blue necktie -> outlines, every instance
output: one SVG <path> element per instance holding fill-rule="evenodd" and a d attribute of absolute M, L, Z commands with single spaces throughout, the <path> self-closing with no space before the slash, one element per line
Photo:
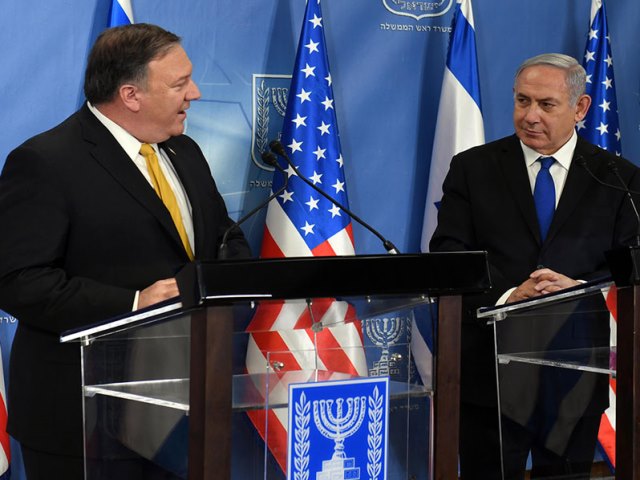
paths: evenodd
<path fill-rule="evenodd" d="M 541 162 L 541 168 L 537 175 L 534 190 L 534 201 L 537 213 L 542 242 L 546 238 L 555 210 L 555 189 L 552 177 L 549 170 L 550 166 L 556 161 L 553 157 L 541 157 L 537 160 Z"/>

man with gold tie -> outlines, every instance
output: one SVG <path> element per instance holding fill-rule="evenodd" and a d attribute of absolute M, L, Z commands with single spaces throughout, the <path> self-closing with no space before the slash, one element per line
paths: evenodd
<path fill-rule="evenodd" d="M 99 36 L 90 53 L 85 74 L 85 105 L 61 124 L 26 141 L 9 154 L 0 178 L 0 284 L 0 307 L 20 320 L 12 349 L 9 397 L 9 433 L 21 443 L 28 480 L 44 478 L 84 479 L 80 355 L 78 345 L 59 343 L 61 332 L 152 305 L 179 295 L 174 275 L 187 261 L 215 259 L 225 230 L 234 226 L 202 152 L 192 139 L 183 134 L 187 108 L 201 95 L 191 76 L 192 66 L 178 36 L 154 25 L 136 24 L 108 29 Z M 227 239 L 230 257 L 250 257 L 251 251 L 239 227 L 232 228 Z"/>

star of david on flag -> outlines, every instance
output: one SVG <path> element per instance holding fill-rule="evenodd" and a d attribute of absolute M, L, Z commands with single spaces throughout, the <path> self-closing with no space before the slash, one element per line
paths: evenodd
<path fill-rule="evenodd" d="M 362 334 L 359 322 L 353 322 L 355 315 L 352 305 L 332 299 L 314 299 L 312 303 L 286 302 L 264 303 L 259 306 L 247 329 L 250 333 L 247 351 L 247 370 L 249 374 L 264 373 L 266 365 L 284 379 L 289 371 L 316 370 L 366 376 L 367 366 L 362 343 Z M 297 171 L 342 206 L 349 208 L 331 76 L 326 50 L 324 23 L 319 0 L 308 0 L 306 8 L 295 61 L 280 141 Z M 355 253 L 351 218 L 340 208 L 307 185 L 284 160 L 279 159 L 288 176 L 287 188 L 267 209 L 261 257 L 283 257 L 351 255 Z M 249 411 L 252 422 L 267 444 L 284 473 L 287 465 L 287 429 L 288 413 L 286 408 Z M 275 171 L 271 191 L 277 191 L 285 184 L 282 173 Z M 321 323 L 325 328 L 310 328 Z M 318 353 L 310 358 L 308 351 Z"/>
<path fill-rule="evenodd" d="M 578 133 L 590 142 L 621 156 L 621 137 L 619 127 L 618 113 L 610 39 L 604 2 L 600 0 L 591 0 L 590 26 L 582 64 L 587 74 L 586 93 L 592 97 L 592 103 L 587 115 L 577 126 Z M 603 415 L 598 435 L 598 441 L 611 467 L 615 470 L 615 425 L 616 381 L 614 377 L 609 378 L 609 395 L 610 405 Z M 616 288 L 613 284 L 607 295 L 607 305 L 611 313 L 610 319 L 611 331 L 611 344 L 615 346 L 616 332 Z"/>

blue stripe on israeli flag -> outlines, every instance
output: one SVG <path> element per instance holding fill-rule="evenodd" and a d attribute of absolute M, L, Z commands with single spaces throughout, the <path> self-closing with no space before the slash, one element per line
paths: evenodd
<path fill-rule="evenodd" d="M 133 22 L 133 14 L 130 0 L 112 0 L 112 3 L 109 18 L 109 27 L 132 24 Z"/>

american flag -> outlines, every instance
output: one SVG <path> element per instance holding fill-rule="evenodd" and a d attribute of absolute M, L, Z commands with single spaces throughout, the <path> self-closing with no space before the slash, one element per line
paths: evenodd
<path fill-rule="evenodd" d="M 584 55 L 582 63 L 587 73 L 587 87 L 586 92 L 592 97 L 592 104 L 586 117 L 577 127 L 579 134 L 592 143 L 621 156 L 621 137 L 619 127 L 617 102 L 615 89 L 613 65 L 610 40 L 605 8 L 603 0 L 591 0 L 590 26 Z M 616 379 L 610 376 L 610 405 L 602 417 L 598 438 L 601 446 L 611 466 L 615 469 L 615 409 Z M 616 334 L 615 301 L 616 296 L 615 286 L 612 286 L 607 295 L 607 304 L 611 313 L 611 342 L 615 345 Z"/>
<path fill-rule="evenodd" d="M 10 437 L 6 430 L 7 422 L 6 393 L 4 379 L 2 356 L 2 353 L 0 349 L 0 480 L 8 479 L 10 475 L 10 464 L 11 460 L 10 441 Z"/>
<path fill-rule="evenodd" d="M 131 24 L 133 23 L 133 13 L 131 4 L 130 0 L 112 0 L 109 16 L 109 20 L 108 27 L 112 27 Z"/>
<path fill-rule="evenodd" d="M 260 305 L 248 328 L 250 338 L 247 353 L 247 371 L 253 374 L 274 370 L 284 378 L 290 372 L 315 369 L 332 372 L 341 372 L 366 376 L 367 366 L 363 348 L 362 334 L 359 323 L 347 320 L 354 318 L 353 308 L 346 303 L 330 299 L 314 299 L 311 305 L 292 302 Z M 343 206 L 349 208 L 331 76 L 327 54 L 320 0 L 309 0 L 306 7 L 283 124 L 281 142 L 297 171 Z M 268 205 L 261 257 L 286 257 L 351 255 L 355 253 L 351 218 L 340 208 L 303 182 L 289 165 L 281 159 L 281 165 L 289 177 L 287 190 Z M 286 407 L 264 411 L 252 411 L 249 415 L 282 469 L 286 473 L 287 417 Z M 276 170 L 271 191 L 277 191 L 284 183 L 283 175 Z M 319 330 L 310 326 L 319 322 L 333 326 Z M 308 352 L 317 350 L 319 358 L 309 358 Z M 265 437 L 268 422 L 268 438 Z"/>

